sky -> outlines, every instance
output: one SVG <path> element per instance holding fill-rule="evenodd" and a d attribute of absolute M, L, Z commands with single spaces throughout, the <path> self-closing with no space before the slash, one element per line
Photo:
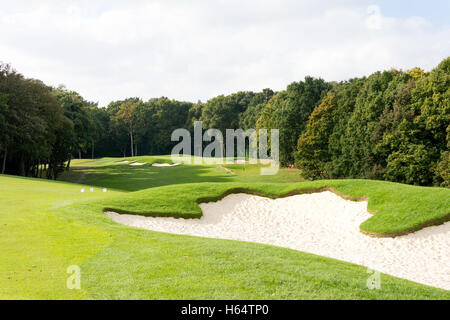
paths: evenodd
<path fill-rule="evenodd" d="M 370 74 L 376 71 L 394 68 L 407 70 L 417 66 L 429 71 L 450 54 L 450 1 L 388 0 L 275 0 L 228 0 L 156 1 L 82 0 L 78 1 L 34 0 L 0 0 L 0 62 L 7 63 L 27 77 L 40 79 L 50 86 L 62 84 L 101 106 L 106 106 L 110 101 L 139 96 L 144 100 L 164 96 L 174 99 L 194 102 L 207 100 L 218 95 L 247 90 L 259 91 L 266 87 L 282 91 L 290 82 L 303 80 L 306 75 L 323 78 L 328 81 L 339 81 Z"/>

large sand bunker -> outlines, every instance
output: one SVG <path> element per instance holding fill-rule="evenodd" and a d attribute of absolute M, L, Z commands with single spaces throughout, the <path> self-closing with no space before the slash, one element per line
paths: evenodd
<path fill-rule="evenodd" d="M 450 223 L 427 228 L 412 234 L 395 238 L 373 238 L 362 234 L 359 230 L 360 224 L 372 216 L 367 211 L 367 202 L 356 202 L 345 200 L 330 191 L 320 193 L 299 195 L 275 200 L 244 194 L 236 194 L 228 196 L 219 202 L 200 204 L 203 214 L 203 218 L 189 220 L 170 218 L 159 218 L 130 215 L 121 215 L 111 212 L 105 213 L 116 222 L 126 225 L 150 230 L 177 234 L 255 242 L 289 248 L 362 265 L 390 275 L 449 290 L 450 286 Z"/>
<path fill-rule="evenodd" d="M 129 165 L 131 166 L 142 166 L 146 164 L 144 163 L 134 162 Z"/>
<path fill-rule="evenodd" d="M 175 167 L 180 165 L 180 163 L 173 164 L 163 163 L 153 163 L 152 166 L 155 167 Z"/>

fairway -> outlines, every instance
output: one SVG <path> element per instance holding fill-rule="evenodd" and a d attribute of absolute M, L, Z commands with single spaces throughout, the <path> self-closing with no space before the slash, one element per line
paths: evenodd
<path fill-rule="evenodd" d="M 382 274 L 380 290 L 370 290 L 367 286 L 368 273 L 366 267 L 280 247 L 246 242 L 214 239 L 169 234 L 137 229 L 118 224 L 104 214 L 106 210 L 149 216 L 177 216 L 187 218 L 200 217 L 202 213 L 198 202 L 215 202 L 233 193 L 250 193 L 275 198 L 291 194 L 310 193 L 327 187 L 354 200 L 368 199 L 368 208 L 374 215 L 360 226 L 361 231 L 379 236 L 389 236 L 417 231 L 431 221 L 436 223 L 448 220 L 450 190 L 442 188 L 419 187 L 387 182 L 364 180 L 343 180 L 303 181 L 298 170 L 281 169 L 276 176 L 259 176 L 259 166 L 246 164 L 220 166 L 214 165 L 182 165 L 174 167 L 153 167 L 153 163 L 172 163 L 169 156 L 149 157 L 107 158 L 96 160 L 74 160 L 72 169 L 61 176 L 62 181 L 54 182 L 36 179 L 0 176 L 0 248 L 0 298 L 5 299 L 450 299 L 450 292 Z M 67 284 L 69 266 L 79 266 L 81 270 L 81 290 L 68 290 Z M 142 166 L 132 166 L 124 161 L 142 163 Z"/>

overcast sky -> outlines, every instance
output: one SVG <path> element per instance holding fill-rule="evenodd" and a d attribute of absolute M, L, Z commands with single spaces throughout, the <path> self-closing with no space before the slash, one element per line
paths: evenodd
<path fill-rule="evenodd" d="M 9 63 L 25 76 L 37 78 L 50 85 L 64 84 L 70 89 L 77 91 L 87 99 L 105 105 L 114 100 L 137 96 L 146 99 L 164 96 L 180 100 L 203 101 L 220 94 L 227 94 L 241 90 L 260 90 L 267 87 L 277 90 L 284 89 L 290 82 L 302 80 L 307 74 L 330 81 L 347 79 L 394 67 L 406 70 L 418 65 L 428 71 L 450 54 L 450 1 L 387 0 L 271 1 L 262 0 L 190 1 L 128 1 L 104 0 L 66 1 L 0 0 L 0 61 Z"/>

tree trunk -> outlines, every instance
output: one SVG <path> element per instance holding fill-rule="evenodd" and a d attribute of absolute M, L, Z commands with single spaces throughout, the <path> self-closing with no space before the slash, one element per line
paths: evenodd
<path fill-rule="evenodd" d="M 38 169 L 39 171 L 38 163 L 40 162 L 34 162 L 33 167 L 33 177 L 36 178 L 38 177 Z"/>
<path fill-rule="evenodd" d="M 25 163 L 25 177 L 29 177 L 30 175 L 29 176 L 30 172 L 30 165 L 28 161 Z"/>
<path fill-rule="evenodd" d="M 25 170 L 24 155 L 22 154 L 20 155 L 19 166 L 19 176 L 25 176 Z"/>
<path fill-rule="evenodd" d="M 78 151 L 79 155 L 79 159 L 81 159 L 81 150 Z"/>
<path fill-rule="evenodd" d="M 3 160 L 2 169 L 1 173 L 4 174 L 5 172 L 6 166 L 7 150 L 7 145 L 5 148 L 4 156 Z"/>
<path fill-rule="evenodd" d="M 56 182 L 58 175 L 58 167 L 56 163 L 55 163 L 53 171 L 53 180 L 55 180 Z"/>
<path fill-rule="evenodd" d="M 94 160 L 94 156 L 95 148 L 94 141 L 92 141 L 92 160 Z"/>
<path fill-rule="evenodd" d="M 69 159 L 66 167 L 66 171 L 69 171 L 70 169 L 70 167 L 72 156 L 71 152 L 69 155 Z"/>
<path fill-rule="evenodd" d="M 137 158 L 138 154 L 138 144 L 135 144 L 135 155 Z"/>
<path fill-rule="evenodd" d="M 131 157 L 134 157 L 134 141 L 133 136 L 133 132 L 131 129 L 130 133 L 131 143 Z"/>

